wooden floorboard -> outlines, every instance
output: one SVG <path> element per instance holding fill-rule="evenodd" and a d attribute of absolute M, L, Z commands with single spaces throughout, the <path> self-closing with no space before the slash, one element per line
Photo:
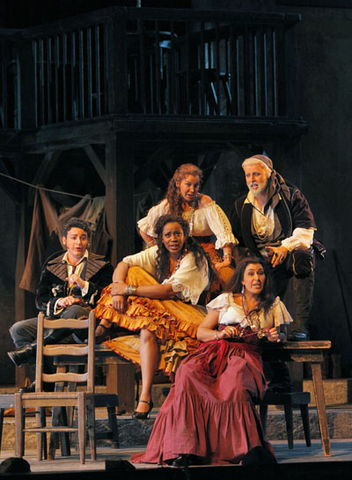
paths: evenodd
<path fill-rule="evenodd" d="M 294 450 L 289 450 L 286 441 L 280 441 L 272 442 L 279 464 L 296 464 L 319 463 L 344 462 L 352 462 L 352 439 L 331 440 L 332 452 L 331 457 L 324 457 L 322 446 L 320 440 L 313 440 L 311 447 L 306 447 L 304 440 L 295 440 L 294 446 Z M 108 460 L 129 460 L 132 454 L 138 452 L 142 452 L 144 448 L 124 449 L 100 448 L 97 453 L 98 453 L 97 461 L 91 461 L 89 457 L 89 450 L 87 453 L 86 465 L 80 465 L 78 457 L 78 453 L 73 450 L 71 458 L 61 457 L 57 451 L 57 458 L 53 461 L 46 461 L 38 462 L 36 459 L 36 451 L 30 451 L 24 458 L 29 462 L 32 472 L 53 473 L 92 471 L 105 471 L 105 462 Z M 139 470 L 165 468 L 155 465 L 139 464 L 134 466 Z M 1 461 L 14 455 L 14 451 L 2 451 L 0 457 Z M 194 468 L 205 468 L 203 467 L 191 467 Z"/>

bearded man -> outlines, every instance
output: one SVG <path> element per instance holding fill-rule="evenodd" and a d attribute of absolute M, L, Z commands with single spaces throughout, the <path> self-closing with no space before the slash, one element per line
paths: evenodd
<path fill-rule="evenodd" d="M 308 321 L 312 305 L 314 282 L 314 272 L 317 254 L 323 257 L 325 250 L 322 244 L 314 239 L 316 226 L 312 212 L 306 199 L 298 188 L 287 185 L 284 179 L 273 168 L 273 162 L 269 157 L 262 155 L 256 155 L 245 160 L 242 165 L 249 192 L 235 201 L 230 218 L 233 232 L 239 243 L 237 250 L 237 258 L 250 254 L 262 257 L 270 264 L 275 286 L 276 294 L 282 297 L 287 287 L 287 280 L 293 276 L 293 289 L 295 297 L 296 313 L 292 331 L 288 334 L 288 340 L 295 341 L 302 341 L 309 340 Z"/>

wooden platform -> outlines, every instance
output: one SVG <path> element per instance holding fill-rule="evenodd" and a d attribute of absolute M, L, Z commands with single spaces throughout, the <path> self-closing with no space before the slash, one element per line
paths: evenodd
<path fill-rule="evenodd" d="M 51 479 L 62 478 L 70 471 L 70 479 L 78 478 L 103 480 L 121 478 L 125 480 L 132 479 L 168 479 L 172 478 L 213 479 L 217 478 L 226 479 L 245 479 L 250 474 L 261 471 L 265 479 L 283 479 L 290 480 L 296 479 L 317 478 L 321 480 L 330 479 L 334 476 L 340 480 L 349 479 L 352 466 L 352 439 L 331 440 L 332 452 L 331 458 L 324 456 L 320 440 L 314 440 L 311 447 L 307 448 L 303 440 L 295 441 L 295 450 L 288 450 L 286 441 L 280 441 L 272 442 L 278 461 L 278 466 L 242 467 L 237 465 L 229 466 L 190 467 L 188 477 L 184 470 L 170 467 L 162 467 L 154 465 L 135 465 L 136 470 L 129 472 L 118 470 L 111 472 L 106 470 L 106 461 L 111 462 L 118 468 L 118 460 L 130 460 L 130 456 L 134 453 L 143 451 L 143 449 L 98 449 L 98 460 L 92 463 L 89 459 L 85 465 L 80 464 L 76 453 L 70 458 L 57 457 L 56 461 L 49 461 L 37 462 L 35 450 L 25 457 L 30 464 L 32 473 L 29 478 Z M 0 461 L 13 455 L 13 452 L 3 451 L 0 456 Z M 11 478 L 24 478 L 17 475 L 11 475 Z"/>

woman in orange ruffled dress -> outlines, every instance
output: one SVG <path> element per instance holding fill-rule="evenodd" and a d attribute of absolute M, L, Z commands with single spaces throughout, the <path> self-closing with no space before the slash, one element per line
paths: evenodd
<path fill-rule="evenodd" d="M 196 332 L 205 315 L 204 309 L 195 306 L 202 292 L 208 286 L 209 280 L 208 260 L 203 250 L 189 235 L 188 223 L 181 217 L 170 215 L 165 215 L 160 217 L 155 226 L 157 245 L 141 252 L 124 258 L 116 267 L 113 277 L 113 284 L 104 290 L 95 310 L 96 317 L 100 319 L 96 334 L 101 335 L 102 331 L 108 330 L 113 323 L 128 330 L 140 332 L 140 337 L 129 336 L 119 337 L 105 343 L 115 352 L 136 363 L 141 365 L 142 387 L 139 402 L 133 416 L 140 419 L 146 419 L 152 407 L 151 390 L 154 374 L 157 369 L 163 369 L 166 374 L 173 375 L 183 357 L 197 349 L 199 343 L 196 339 Z"/>

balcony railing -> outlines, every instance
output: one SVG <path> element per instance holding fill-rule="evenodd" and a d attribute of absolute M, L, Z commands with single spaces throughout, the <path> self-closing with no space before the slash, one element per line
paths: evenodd
<path fill-rule="evenodd" d="M 12 30 L 8 30 L 0 29 L 0 129 L 19 129 L 20 125 L 18 116 L 19 110 L 19 93 L 20 95 L 19 67 L 18 60 L 16 56 L 14 46 L 16 43 L 18 37 L 18 33 Z"/>
<path fill-rule="evenodd" d="M 287 59 L 285 55 L 285 41 L 287 29 L 299 20 L 297 15 L 273 14 L 253 14 L 161 9 L 137 9 L 116 7 L 22 31 L 21 41 L 17 43 L 13 58 L 19 58 L 21 78 L 19 87 L 17 73 L 7 78 L 1 63 L 1 111 L 5 109 L 6 92 L 21 90 L 21 100 L 13 94 L 13 116 L 9 115 L 1 124 L 16 127 L 16 117 L 22 118 L 22 128 L 30 128 L 70 121 L 96 118 L 109 114 L 128 114 L 195 116 L 275 117 L 287 115 L 285 97 Z M 6 68 L 11 70 L 11 61 Z"/>

